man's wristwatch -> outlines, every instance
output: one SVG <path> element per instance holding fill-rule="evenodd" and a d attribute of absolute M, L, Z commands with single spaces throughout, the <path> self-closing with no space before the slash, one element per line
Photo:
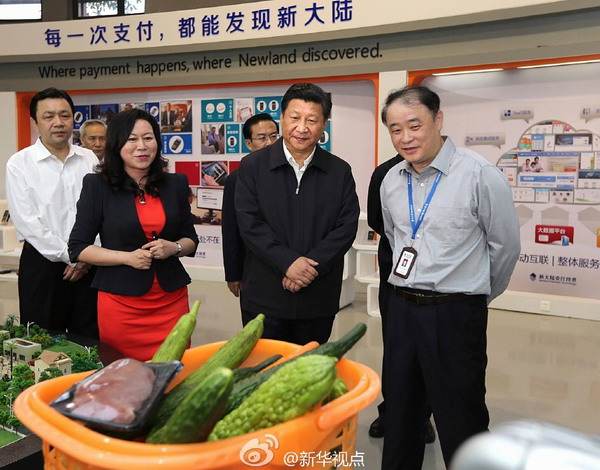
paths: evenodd
<path fill-rule="evenodd" d="M 177 246 L 177 255 L 181 254 L 182 248 L 181 244 L 177 241 L 175 241 L 175 242 Z"/>

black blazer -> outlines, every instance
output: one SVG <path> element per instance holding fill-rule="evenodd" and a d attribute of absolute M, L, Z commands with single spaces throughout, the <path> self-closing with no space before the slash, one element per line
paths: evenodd
<path fill-rule="evenodd" d="M 75 263 L 82 250 L 94 243 L 95 237 L 99 233 L 102 247 L 113 250 L 133 251 L 148 242 L 138 218 L 133 193 L 113 192 L 107 182 L 98 174 L 89 174 L 84 177 L 81 195 L 77 205 L 77 217 L 68 242 L 70 260 Z M 92 285 L 101 291 L 122 295 L 138 296 L 147 292 L 151 287 L 155 272 L 159 283 L 165 291 L 172 292 L 192 281 L 177 256 L 162 260 L 153 260 L 150 270 L 138 270 L 127 265 L 98 267 Z M 192 239 L 198 245 L 198 239 L 192 220 L 191 209 L 188 199 L 189 190 L 187 178 L 184 174 L 165 174 L 165 179 L 158 188 L 166 217 L 165 227 L 157 236 L 166 240 L 175 241 L 183 237 Z M 192 252 L 189 256 L 193 257 L 196 252 Z"/>
<path fill-rule="evenodd" d="M 237 171 L 233 171 L 227 178 L 224 185 L 222 216 L 222 243 L 225 278 L 226 282 L 241 281 L 246 251 L 243 240 L 240 234 L 235 209 L 235 192 L 237 177 Z"/>
<path fill-rule="evenodd" d="M 163 111 L 161 114 L 161 126 L 168 126 L 166 125 L 174 126 L 177 116 L 176 112 L 173 110 L 169 111 Z"/>
<path fill-rule="evenodd" d="M 383 163 L 376 168 L 372 174 L 368 190 L 367 209 L 367 218 L 368 224 L 380 237 L 378 248 L 378 260 L 380 275 L 380 282 L 387 282 L 392 270 L 392 260 L 393 256 L 391 246 L 389 241 L 385 234 L 380 192 L 381 185 L 385 177 L 390 169 L 405 159 L 398 155 L 395 157 Z"/>
<path fill-rule="evenodd" d="M 315 318 L 335 315 L 338 311 L 344 261 L 343 257 L 353 243 L 358 225 L 359 205 L 351 170 L 348 163 L 317 146 L 314 156 L 304 172 L 299 188 L 293 168 L 286 159 L 281 140 L 242 159 L 237 175 L 235 194 L 235 205 L 240 232 L 247 248 L 243 273 L 242 307 L 245 311 L 292 319 Z M 319 261 L 317 269 L 319 275 L 309 286 L 294 294 L 282 288 L 282 280 L 287 269 L 300 255 Z"/>

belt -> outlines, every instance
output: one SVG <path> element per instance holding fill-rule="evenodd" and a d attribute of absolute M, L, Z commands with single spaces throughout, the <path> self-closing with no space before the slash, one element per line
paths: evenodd
<path fill-rule="evenodd" d="M 457 302 L 469 300 L 485 296 L 473 295 L 468 295 L 460 293 L 444 293 L 394 286 L 394 291 L 395 295 L 402 298 L 408 302 L 420 305 L 432 305 L 437 304 Z"/>

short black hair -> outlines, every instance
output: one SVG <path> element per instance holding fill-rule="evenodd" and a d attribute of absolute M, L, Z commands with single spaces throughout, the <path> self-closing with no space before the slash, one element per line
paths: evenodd
<path fill-rule="evenodd" d="M 312 83 L 304 82 L 300 82 L 292 85 L 285 93 L 281 104 L 281 114 L 284 114 L 291 100 L 298 99 L 307 102 L 313 102 L 321 105 L 325 122 L 329 119 L 331 113 L 332 103 L 330 94 L 325 92 L 322 88 Z"/>
<path fill-rule="evenodd" d="M 277 123 L 270 114 L 263 113 L 259 113 L 250 117 L 250 118 L 246 120 L 243 126 L 243 134 L 244 138 L 248 140 L 252 138 L 252 127 L 260 122 L 265 121 L 269 121 L 274 123 L 277 130 L 279 132 L 279 127 Z"/>
<path fill-rule="evenodd" d="M 434 119 L 435 119 L 440 108 L 440 99 L 437 94 L 427 87 L 418 85 L 420 86 L 407 86 L 391 92 L 386 99 L 381 114 L 381 118 L 384 125 L 387 125 L 387 111 L 390 105 L 396 101 L 400 101 L 407 106 L 424 105 L 429 109 Z"/>
<path fill-rule="evenodd" d="M 30 116 L 36 123 L 37 121 L 36 115 L 39 101 L 47 99 L 63 99 L 67 101 L 70 107 L 73 115 L 75 111 L 73 100 L 66 91 L 57 89 L 53 87 L 41 91 L 35 94 L 32 98 L 30 102 Z"/>
<path fill-rule="evenodd" d="M 115 115 L 108 125 L 107 133 L 105 157 L 99 165 L 99 173 L 103 175 L 115 191 L 124 191 L 139 194 L 138 182 L 134 181 L 125 171 L 124 164 L 120 152 L 122 148 L 126 143 L 137 121 L 142 120 L 146 121 L 151 125 L 157 145 L 157 151 L 156 156 L 149 169 L 145 190 L 149 195 L 158 196 L 158 185 L 164 178 L 165 170 L 168 165 L 167 160 L 163 158 L 160 151 L 161 145 L 160 127 L 156 119 L 146 111 L 134 108 L 129 110 L 123 111 Z"/>

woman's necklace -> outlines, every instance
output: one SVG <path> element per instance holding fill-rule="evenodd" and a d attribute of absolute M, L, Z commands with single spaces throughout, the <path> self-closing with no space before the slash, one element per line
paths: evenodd
<path fill-rule="evenodd" d="M 144 176 L 137 182 L 140 191 L 139 194 L 139 203 L 142 205 L 146 204 L 144 187 L 146 186 L 143 183 L 142 185 L 142 180 L 146 177 Z"/>

